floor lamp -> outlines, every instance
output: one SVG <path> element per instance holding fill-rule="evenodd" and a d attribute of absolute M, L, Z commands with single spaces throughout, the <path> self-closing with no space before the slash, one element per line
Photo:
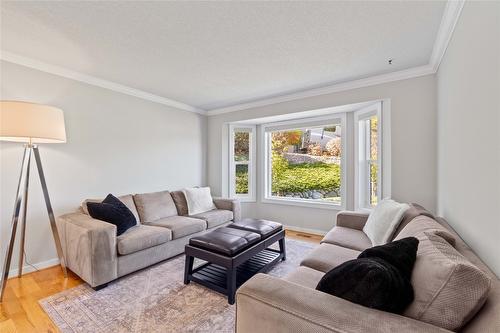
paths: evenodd
<path fill-rule="evenodd" d="M 2 301 L 9 272 L 19 218 L 22 209 L 22 218 L 20 222 L 21 231 L 18 276 L 22 276 L 27 210 L 31 157 L 34 156 L 49 218 L 50 224 L 56 247 L 57 252 L 65 277 L 67 277 L 67 272 L 58 232 L 48 192 L 37 143 L 65 143 L 66 139 L 63 111 L 54 107 L 32 103 L 16 101 L 0 101 L 0 140 L 5 141 L 24 142 L 24 150 L 11 225 L 11 232 L 4 259 L 0 288 L 0 302 Z"/>

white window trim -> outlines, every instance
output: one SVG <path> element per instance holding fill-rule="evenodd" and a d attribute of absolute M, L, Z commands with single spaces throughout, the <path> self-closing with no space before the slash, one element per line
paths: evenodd
<path fill-rule="evenodd" d="M 261 182 L 261 203 L 267 203 L 280 204 L 306 207 L 336 210 L 344 210 L 346 206 L 347 195 L 346 183 L 347 185 L 347 174 L 349 171 L 346 167 L 346 161 L 348 157 L 347 144 L 346 113 L 337 113 L 333 115 L 285 121 L 261 125 L 260 137 L 260 141 L 262 145 L 259 151 L 263 152 L 261 160 L 261 169 L 263 170 Z M 302 127 L 308 123 L 317 121 L 334 122 L 340 123 L 342 129 L 341 138 L 341 147 L 342 151 L 341 162 L 341 205 L 327 202 L 315 201 L 293 198 L 273 197 L 270 192 L 271 172 L 271 160 L 269 157 L 271 143 L 269 137 L 269 133 L 265 130 L 270 127 L 281 126 L 290 126 L 291 130 L 295 125 L 297 128 Z"/>
<path fill-rule="evenodd" d="M 229 171 L 228 192 L 230 197 L 239 199 L 242 202 L 256 202 L 256 138 L 257 140 L 256 131 L 256 125 L 247 125 L 229 124 L 229 151 L 228 155 L 229 159 Z M 234 162 L 234 135 L 235 129 L 250 129 L 249 148 L 249 162 Z M 236 194 L 235 185 L 235 166 L 238 164 L 248 164 L 248 194 Z"/>
<path fill-rule="evenodd" d="M 354 112 L 354 154 L 355 158 L 354 169 L 354 206 L 355 210 L 371 212 L 372 207 L 365 206 L 363 203 L 366 193 L 364 188 L 360 181 L 360 163 L 359 159 L 360 153 L 360 144 L 359 121 L 366 119 L 374 115 L 378 116 L 378 138 L 377 147 L 379 154 L 377 161 L 378 169 L 378 187 L 377 192 L 378 200 L 382 200 L 383 198 L 390 197 L 391 193 L 390 165 L 391 167 L 390 152 L 390 100 L 384 100 L 375 104 Z"/>

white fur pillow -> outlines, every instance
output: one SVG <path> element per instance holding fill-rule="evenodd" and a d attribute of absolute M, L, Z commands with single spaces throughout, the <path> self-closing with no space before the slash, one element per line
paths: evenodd
<path fill-rule="evenodd" d="M 188 215 L 194 215 L 209 211 L 215 209 L 216 209 L 210 191 L 210 187 L 201 187 L 199 188 L 187 188 L 183 190 L 186 200 L 188 208 Z"/>
<path fill-rule="evenodd" d="M 377 204 L 377 205 L 371 212 L 365 225 L 363 231 L 369 238 L 374 246 L 385 244 L 389 242 L 391 236 L 400 223 L 406 210 L 410 208 L 408 204 L 400 203 L 390 199 L 384 199 Z"/>

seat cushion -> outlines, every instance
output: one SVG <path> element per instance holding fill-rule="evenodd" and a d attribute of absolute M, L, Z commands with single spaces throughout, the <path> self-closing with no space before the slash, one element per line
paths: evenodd
<path fill-rule="evenodd" d="M 368 248 L 372 247 L 372 243 L 368 237 L 363 231 L 355 229 L 344 227 L 340 227 L 336 226 L 326 234 L 320 243 L 327 243 L 341 246 L 356 250 L 362 251 Z"/>
<path fill-rule="evenodd" d="M 206 223 L 204 220 L 181 216 L 172 216 L 148 223 L 145 225 L 151 226 L 155 226 L 167 228 L 172 231 L 172 239 L 176 239 L 198 232 L 202 231 L 206 229 Z"/>
<path fill-rule="evenodd" d="M 191 245 L 215 252 L 221 253 L 228 256 L 232 256 L 254 244 L 260 240 L 260 235 L 256 233 L 248 231 L 225 227 L 221 227 L 201 235 L 191 238 L 189 242 Z"/>
<path fill-rule="evenodd" d="M 201 219 L 206 221 L 208 230 L 209 229 L 215 227 L 227 222 L 231 221 L 233 218 L 233 212 L 228 210 L 215 209 L 209 211 L 194 215 L 190 216 L 193 218 Z"/>
<path fill-rule="evenodd" d="M 318 271 L 308 267 L 304 266 L 300 266 L 282 279 L 308 288 L 315 289 L 317 285 L 325 273 L 321 271 Z"/>
<path fill-rule="evenodd" d="M 178 215 L 176 206 L 169 192 L 170 191 L 161 191 L 163 192 L 158 192 L 139 194 L 134 195 L 134 199 L 140 219 L 142 223 L 147 223 L 155 221 L 164 218 Z"/>
<path fill-rule="evenodd" d="M 120 255 L 125 255 L 149 248 L 158 245 L 162 244 L 172 239 L 172 234 L 169 229 L 150 226 L 139 225 L 131 228 L 121 235 L 117 237 L 117 250 Z"/>
<path fill-rule="evenodd" d="M 336 245 L 324 243 L 318 246 L 305 257 L 300 264 L 302 266 L 306 266 L 315 270 L 323 272 L 327 272 L 341 264 L 349 260 L 356 259 L 360 253 L 360 251 L 355 250 Z"/>
<path fill-rule="evenodd" d="M 261 237 L 263 239 L 281 230 L 282 230 L 282 224 L 275 222 L 266 220 L 258 219 L 246 218 L 236 222 L 232 223 L 229 227 L 253 232 L 258 233 Z"/>

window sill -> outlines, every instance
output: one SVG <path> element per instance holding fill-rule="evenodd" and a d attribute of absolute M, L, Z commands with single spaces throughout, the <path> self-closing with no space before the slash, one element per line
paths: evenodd
<path fill-rule="evenodd" d="M 233 199 L 237 200 L 242 203 L 255 203 L 256 201 L 256 199 L 251 197 L 240 197 L 236 196 L 231 199 Z"/>
<path fill-rule="evenodd" d="M 317 201 L 317 202 L 289 198 L 285 199 L 273 197 L 269 198 L 269 197 L 261 200 L 262 203 L 275 204 L 287 205 L 303 207 L 323 209 L 340 211 L 345 210 L 345 206 L 326 202 L 321 202 Z"/>

